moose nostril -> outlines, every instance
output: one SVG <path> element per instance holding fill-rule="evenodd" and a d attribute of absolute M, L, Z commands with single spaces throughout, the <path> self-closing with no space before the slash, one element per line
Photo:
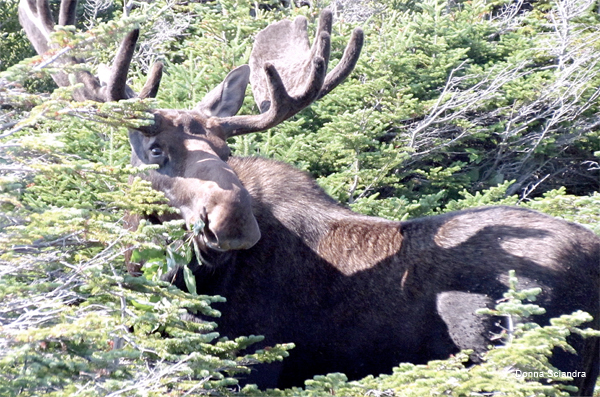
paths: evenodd
<path fill-rule="evenodd" d="M 204 209 L 201 218 L 204 224 L 204 229 L 203 227 L 202 233 L 204 237 L 206 243 L 213 248 L 221 248 L 219 243 L 219 239 L 217 235 L 211 230 L 207 212 L 205 207 Z"/>
<path fill-rule="evenodd" d="M 223 214 L 223 209 L 217 206 L 216 208 L 212 208 L 210 218 L 206 207 L 201 207 L 200 211 L 196 212 L 196 222 L 193 223 L 193 233 L 196 237 L 197 241 L 205 248 L 223 252 L 224 251 L 248 249 L 255 245 L 260 238 L 260 233 L 256 220 L 252 217 L 248 223 L 242 217 L 241 221 L 237 218 L 232 221 L 231 214 L 227 213 Z M 238 227 L 240 222 L 243 227 Z"/>
<path fill-rule="evenodd" d="M 216 234 L 211 231 L 207 221 L 206 225 L 203 233 L 206 240 L 206 241 L 212 245 L 218 246 L 219 244 L 219 240 Z"/>

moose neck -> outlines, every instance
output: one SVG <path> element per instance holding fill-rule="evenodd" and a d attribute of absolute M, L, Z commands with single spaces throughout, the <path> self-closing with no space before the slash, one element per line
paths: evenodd
<path fill-rule="evenodd" d="M 397 253 L 402 243 L 400 223 L 357 214 L 343 207 L 323 191 L 310 176 L 288 165 L 274 161 L 256 157 L 246 158 L 231 157 L 228 162 L 252 197 L 253 201 L 253 208 L 261 228 L 267 227 L 266 223 L 275 222 L 280 223 L 289 232 L 301 239 L 312 251 L 346 275 L 350 275 L 372 267 Z"/>

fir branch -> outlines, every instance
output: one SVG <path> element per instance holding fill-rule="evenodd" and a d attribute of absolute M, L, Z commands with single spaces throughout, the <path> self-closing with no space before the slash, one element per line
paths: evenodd
<path fill-rule="evenodd" d="M 36 172 L 36 170 L 32 168 L 24 166 L 8 166 L 0 165 L 0 171 L 5 171 L 17 173 L 18 172 L 26 172 L 24 173 Z M 21 147 L 21 145 L 15 144 L 13 145 L 0 145 L 0 149 L 8 147 Z"/>
<path fill-rule="evenodd" d="M 1 134 L 0 135 L 0 139 L 2 139 L 10 136 L 22 130 L 28 126 L 26 124 L 22 124 L 12 129 L 5 133 Z M 4 124 L 0 127 L 0 131 L 5 129 L 10 128 L 18 124 L 18 122 L 12 122 Z"/>
<path fill-rule="evenodd" d="M 43 248 L 54 247 L 60 247 L 77 246 L 86 247 L 93 246 L 98 244 L 98 242 L 89 241 L 78 239 L 74 239 L 74 237 L 82 235 L 85 231 L 77 231 L 65 236 L 49 241 L 37 241 L 32 244 L 28 245 L 18 245 L 12 246 L 9 250 L 17 252 L 29 252 L 31 251 L 36 252 Z"/>

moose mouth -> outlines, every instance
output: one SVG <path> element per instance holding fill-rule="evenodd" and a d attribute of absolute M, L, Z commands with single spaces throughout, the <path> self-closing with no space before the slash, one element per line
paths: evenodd
<path fill-rule="evenodd" d="M 189 225 L 190 234 L 195 256 L 199 264 L 212 268 L 216 268 L 220 263 L 227 260 L 229 251 L 212 242 L 211 240 L 217 241 L 216 237 L 209 227 L 209 220 L 205 208 L 199 219 L 191 225 Z M 223 255 L 227 255 L 224 259 Z"/>
<path fill-rule="evenodd" d="M 220 247 L 218 238 L 211 230 L 209 226 L 209 218 L 205 207 L 203 207 L 199 217 L 193 224 L 189 225 L 189 228 L 192 234 L 196 255 L 199 255 L 200 251 L 206 252 L 209 250 L 219 252 L 226 252 L 230 250 Z"/>

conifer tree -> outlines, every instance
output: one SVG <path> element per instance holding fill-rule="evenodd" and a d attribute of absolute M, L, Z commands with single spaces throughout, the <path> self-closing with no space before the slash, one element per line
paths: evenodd
<path fill-rule="evenodd" d="M 247 62 L 254 34 L 273 21 L 302 14 L 313 20 L 326 3 L 314 2 L 313 7 L 277 6 L 267 10 L 245 0 L 178 3 L 164 0 L 134 4 L 95 0 L 81 6 L 79 28 L 58 30 L 53 39 L 88 61 L 85 67 L 95 72 L 101 62 L 109 62 L 121 37 L 136 24 L 141 27 L 140 55 L 133 60 L 132 87 L 139 92 L 145 71 L 154 60 L 163 59 L 168 71 L 157 100 L 100 104 L 71 102 L 71 88 L 54 89 L 50 77 L 56 66 L 40 64 L 17 25 L 16 0 L 7 0 L 0 13 L 0 151 L 0 395 L 68 396 L 225 394 L 264 395 L 251 386 L 238 390 L 236 375 L 248 371 L 252 364 L 284 359 L 292 344 L 255 352 L 251 345 L 262 337 L 249 335 L 226 341 L 218 336 L 218 313 L 210 306 L 223 298 L 184 293 L 159 280 L 161 274 L 191 258 L 181 222 L 154 225 L 143 222 L 137 231 L 124 230 L 124 213 L 172 212 L 161 195 L 135 175 L 145 171 L 128 166 L 130 150 L 125 127 L 147 123 L 144 111 L 150 107 L 191 108 L 233 68 Z M 404 3 L 388 0 L 366 3 L 363 9 L 337 6 L 331 57 L 338 60 L 347 36 L 357 23 L 365 29 L 367 41 L 355 73 L 341 86 L 291 120 L 267 132 L 231 139 L 230 144 L 236 155 L 259 155 L 283 160 L 311 173 L 330 194 L 359 212 L 399 219 L 491 204 L 519 204 L 587 225 L 600 235 L 598 99 L 600 83 L 598 16 L 591 1 L 567 0 L 537 3 L 427 0 Z M 344 374 L 324 374 L 307 381 L 305 388 L 267 392 L 272 395 L 364 395 L 375 396 L 443 394 L 560 395 L 566 389 L 537 376 L 517 377 L 506 368 L 516 365 L 548 372 L 547 356 L 553 345 L 567 348 L 563 335 L 577 330 L 590 318 L 582 313 L 568 314 L 547 327 L 518 330 L 503 349 L 490 350 L 483 366 L 465 368 L 466 353 L 424 366 L 401 363 L 392 374 L 349 383 Z M 123 255 L 130 248 L 147 261 L 143 277 L 133 278 L 125 272 Z M 497 308 L 500 314 L 526 317 L 522 300 L 535 292 L 516 293 L 513 288 L 508 297 L 512 305 Z M 203 314 L 206 321 L 196 324 L 182 319 L 190 311 Z M 240 113 L 258 113 L 249 95 Z"/>

